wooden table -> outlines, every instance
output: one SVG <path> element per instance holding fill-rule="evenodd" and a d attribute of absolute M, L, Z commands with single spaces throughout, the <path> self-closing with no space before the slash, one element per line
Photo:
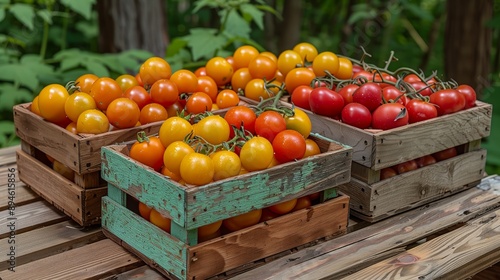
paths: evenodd
<path fill-rule="evenodd" d="M 373 224 L 351 220 L 348 234 L 299 250 L 290 250 L 272 258 L 217 276 L 215 279 L 433 279 L 500 279 L 500 244 L 500 190 L 473 188 L 442 200 Z M 17 175 L 15 151 L 18 147 L 0 149 L 0 275 L 2 279 L 164 279 L 159 273 L 145 265 L 141 260 L 104 236 L 99 227 L 82 228 L 35 194 L 19 180 Z M 15 194 L 9 197 L 9 178 L 15 178 Z M 11 253 L 15 252 L 15 265 L 8 263 Z M 15 208 L 8 209 L 11 200 L 15 203 Z M 11 233 L 10 227 L 16 231 Z"/>

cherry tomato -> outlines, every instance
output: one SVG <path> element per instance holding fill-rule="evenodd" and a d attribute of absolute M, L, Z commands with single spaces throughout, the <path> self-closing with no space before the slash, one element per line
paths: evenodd
<path fill-rule="evenodd" d="M 250 107 L 239 105 L 234 107 L 229 108 L 229 109 L 224 116 L 224 118 L 232 128 L 234 125 L 235 129 L 240 129 L 243 124 L 244 129 L 251 133 L 251 134 L 255 134 L 255 122 L 257 117 L 254 111 Z M 231 129 L 230 139 L 234 136 L 234 131 Z"/>
<path fill-rule="evenodd" d="M 169 116 L 167 110 L 161 105 L 157 103 L 150 103 L 143 107 L 140 111 L 139 121 L 142 125 L 166 120 Z"/>
<path fill-rule="evenodd" d="M 338 92 L 343 98 L 344 100 L 344 104 L 352 103 L 353 101 L 353 95 L 355 91 L 359 88 L 359 86 L 355 84 L 348 84 L 340 89 Z"/>
<path fill-rule="evenodd" d="M 298 132 L 294 130 L 283 130 L 276 135 L 272 142 L 272 146 L 274 151 L 274 155 L 277 161 L 281 163 L 284 163 L 296 160 L 302 159 L 305 153 L 306 149 L 306 143 L 304 137 Z"/>
<path fill-rule="evenodd" d="M 338 117 L 341 113 L 344 106 L 344 100 L 340 94 L 326 87 L 319 87 L 313 89 L 310 94 L 309 101 L 312 112 L 319 115 L 326 116 L 332 118 Z"/>
<path fill-rule="evenodd" d="M 205 242 L 203 241 L 209 240 L 216 237 L 220 235 L 220 233 L 219 229 L 221 228 L 222 224 L 222 220 L 221 220 L 202 226 L 199 227 L 197 232 L 198 236 L 198 243 Z"/>
<path fill-rule="evenodd" d="M 380 175 L 380 180 L 382 180 L 396 176 L 398 174 L 396 170 L 395 169 L 391 167 L 387 167 L 382 169 Z"/>
<path fill-rule="evenodd" d="M 353 75 L 353 66 L 352 61 L 345 57 L 340 57 L 338 58 L 339 62 L 339 67 L 337 72 L 334 76 L 340 79 L 350 79 Z"/>
<path fill-rule="evenodd" d="M 412 74 L 408 74 L 404 76 L 403 81 L 404 81 L 411 84 L 415 82 L 423 82 L 423 81 L 418 75 L 411 73 Z"/>
<path fill-rule="evenodd" d="M 205 76 L 207 75 L 206 72 L 206 67 L 204 66 L 200 66 L 202 67 L 197 68 L 194 73 L 197 77 Z"/>
<path fill-rule="evenodd" d="M 416 81 L 409 84 L 415 89 L 415 91 L 420 93 L 420 95 L 425 96 L 430 96 L 433 92 L 431 88 L 425 82 L 421 81 Z"/>
<path fill-rule="evenodd" d="M 285 118 L 287 126 L 287 129 L 292 129 L 297 131 L 306 139 L 308 138 L 312 129 L 312 123 L 308 115 L 302 110 L 296 107 L 292 110 L 294 111 L 294 115 L 289 117 L 288 116 Z"/>
<path fill-rule="evenodd" d="M 140 215 L 145 219 L 149 221 L 150 214 L 152 210 L 152 208 L 141 202 L 139 202 L 138 205 L 138 210 Z"/>
<path fill-rule="evenodd" d="M 431 155 L 437 160 L 435 161 L 440 161 L 448 159 L 456 156 L 458 153 L 457 149 L 455 147 L 451 147 L 451 148 L 446 149 L 435 153 Z"/>
<path fill-rule="evenodd" d="M 222 117 L 218 115 L 213 115 L 202 118 L 197 124 L 193 135 L 201 137 L 209 143 L 215 145 L 221 144 L 222 143 L 228 141 L 230 133 L 230 127 L 227 121 Z"/>
<path fill-rule="evenodd" d="M 232 177 L 239 175 L 241 168 L 241 161 L 239 157 L 235 152 L 226 150 L 222 150 L 214 153 L 210 156 L 214 164 L 214 175 L 213 180 L 216 181 Z"/>
<path fill-rule="evenodd" d="M 46 86 L 42 89 L 38 95 L 38 108 L 41 116 L 48 121 L 54 123 L 58 123 L 62 122 L 66 119 L 65 106 L 66 101 L 69 97 L 69 93 L 64 86 L 57 84 L 51 84 Z"/>
<path fill-rule="evenodd" d="M 188 154 L 195 152 L 193 148 L 188 144 L 180 140 L 179 141 L 175 141 L 168 145 L 165 150 L 163 154 L 163 163 L 165 167 L 173 173 L 181 177 L 180 168 L 181 163 L 183 158 Z"/>
<path fill-rule="evenodd" d="M 184 105 L 179 101 L 171 105 L 167 107 L 166 107 L 168 114 L 169 118 L 171 117 L 178 116 L 179 113 L 184 109 Z"/>
<path fill-rule="evenodd" d="M 171 81 L 176 84 L 179 93 L 191 93 L 197 91 L 198 83 L 198 78 L 192 71 L 185 69 L 179 69 L 173 73 L 169 79 Z"/>
<path fill-rule="evenodd" d="M 312 81 L 316 76 L 312 70 L 308 68 L 304 67 L 298 67 L 289 71 L 285 78 L 286 91 L 287 90 L 291 95 L 295 89 L 299 86 L 308 86 L 310 85 Z"/>
<path fill-rule="evenodd" d="M 403 93 L 398 89 L 391 85 L 389 85 L 382 88 L 382 93 L 383 99 L 387 102 L 391 102 L 395 101 L 403 105 L 407 104 L 407 99 L 404 93 Z"/>
<path fill-rule="evenodd" d="M 169 170 L 166 166 L 162 166 L 161 171 L 161 173 L 170 179 L 176 182 L 178 182 L 182 180 L 183 179 L 179 176 L 181 175 L 176 174 Z"/>
<path fill-rule="evenodd" d="M 414 170 L 418 169 L 418 166 L 415 160 L 409 160 L 409 161 L 398 164 L 395 166 L 395 170 L 400 174 Z"/>
<path fill-rule="evenodd" d="M 286 121 L 284 117 L 279 113 L 275 111 L 265 111 L 259 115 L 256 119 L 255 124 L 255 130 L 256 134 L 263 137 L 267 139 L 272 143 L 276 135 L 280 132 L 286 130 Z"/>
<path fill-rule="evenodd" d="M 236 91 L 243 90 L 244 90 L 247 83 L 253 79 L 248 68 L 246 66 L 235 71 L 232 77 L 231 82 L 232 89 Z"/>
<path fill-rule="evenodd" d="M 373 112 L 372 117 L 372 127 L 375 129 L 379 129 L 386 130 L 406 125 L 408 124 L 409 118 L 405 106 L 401 104 L 397 103 L 387 103 L 380 106 Z"/>
<path fill-rule="evenodd" d="M 244 45 L 237 48 L 232 55 L 234 60 L 234 69 L 236 70 L 241 68 L 248 67 L 249 63 L 256 57 L 259 55 L 259 51 L 254 47 L 250 45 Z"/>
<path fill-rule="evenodd" d="M 116 99 L 122 97 L 123 92 L 119 84 L 115 80 L 108 77 L 102 77 L 95 81 L 92 86 L 89 93 L 94 99 L 96 103 L 97 108 L 103 111 L 105 111 L 111 102 Z"/>
<path fill-rule="evenodd" d="M 111 125 L 115 127 L 120 129 L 134 127 L 138 122 L 140 117 L 141 111 L 138 106 L 133 100 L 123 97 L 114 100 L 110 103 L 106 111 L 106 115 Z"/>
<path fill-rule="evenodd" d="M 209 156 L 199 153 L 195 152 L 185 155 L 181 162 L 180 167 L 180 174 L 182 179 L 188 184 L 199 186 L 207 184 L 212 182 L 215 172 L 213 160 Z"/>
<path fill-rule="evenodd" d="M 221 57 L 212 57 L 206 64 L 206 68 L 207 76 L 211 76 L 218 86 L 223 86 L 231 82 L 231 80 L 233 73 L 233 67 L 225 58 Z"/>
<path fill-rule="evenodd" d="M 430 119 L 438 117 L 438 112 L 435 105 L 425 101 L 417 99 L 411 99 L 406 105 L 407 111 L 409 118 L 409 123 L 413 123 Z"/>
<path fill-rule="evenodd" d="M 353 94 L 353 102 L 356 102 L 362 104 L 368 108 L 370 112 L 374 112 L 382 103 L 382 91 L 380 87 L 377 83 L 372 82 L 368 82 L 361 85 Z"/>
<path fill-rule="evenodd" d="M 322 153 L 317 143 L 313 140 L 309 138 L 307 138 L 306 140 L 305 138 L 306 145 L 306 149 L 305 153 L 303 157 L 304 158 Z"/>
<path fill-rule="evenodd" d="M 339 59 L 338 57 L 335 53 L 327 51 L 318 54 L 315 58 L 312 63 L 312 67 L 314 72 L 318 77 L 327 75 L 326 74 L 325 70 L 326 71 L 335 76 L 337 73 L 339 69 Z"/>
<path fill-rule="evenodd" d="M 300 209 L 305 209 L 311 207 L 312 203 L 311 198 L 308 196 L 304 196 L 296 199 L 296 204 L 294 208 L 293 207 L 292 212 L 295 211 L 302 210 Z"/>
<path fill-rule="evenodd" d="M 296 52 L 292 50 L 286 50 L 282 52 L 281 52 L 279 56 L 278 57 L 278 69 L 285 78 L 288 73 L 289 72 L 293 69 L 297 67 L 302 67 L 304 63 L 299 53 Z"/>
<path fill-rule="evenodd" d="M 30 111 L 35 114 L 40 116 L 39 106 L 38 103 L 39 97 L 38 95 L 33 99 L 32 103 L 30 107 Z"/>
<path fill-rule="evenodd" d="M 240 152 L 240 156 L 242 167 L 249 172 L 254 171 L 266 169 L 269 166 L 273 159 L 273 145 L 265 137 L 255 136 L 246 142 L 242 147 Z"/>
<path fill-rule="evenodd" d="M 292 50 L 299 54 L 301 58 L 304 62 L 312 62 L 317 55 L 318 55 L 318 51 L 316 47 L 312 44 L 307 42 L 302 42 L 295 45 Z"/>
<path fill-rule="evenodd" d="M 138 86 L 133 86 L 127 89 L 123 94 L 123 96 L 132 100 L 139 106 L 139 109 L 141 109 L 146 105 L 150 103 L 151 103 L 151 97 L 144 87 L 140 86 L 136 85 Z"/>
<path fill-rule="evenodd" d="M 87 73 L 80 76 L 75 80 L 75 84 L 78 88 L 79 86 L 79 91 L 82 92 L 89 93 L 93 83 L 99 78 L 99 77 L 94 74 Z"/>
<path fill-rule="evenodd" d="M 209 95 L 212 100 L 213 103 L 216 103 L 216 101 L 218 93 L 218 87 L 214 80 L 211 77 L 207 76 L 201 76 L 203 77 L 198 77 L 197 82 L 197 86 L 194 92 L 204 92 L 208 95 Z"/>
<path fill-rule="evenodd" d="M 197 114 L 212 110 L 211 109 L 213 104 L 212 100 L 210 96 L 204 92 L 195 92 L 195 93 L 189 96 L 186 102 L 186 103 L 185 107 L 187 112 L 191 114 Z"/>
<path fill-rule="evenodd" d="M 307 85 L 302 85 L 297 87 L 296 87 L 291 94 L 291 101 L 294 105 L 306 110 L 310 110 L 310 106 L 309 101 L 310 94 L 313 89 L 313 88 Z"/>
<path fill-rule="evenodd" d="M 78 133 L 77 128 L 77 124 L 76 122 L 72 122 L 66 126 L 65 129 L 70 132 L 74 134 L 77 134 Z"/>
<path fill-rule="evenodd" d="M 236 106 L 239 104 L 240 100 L 239 95 L 233 90 L 229 89 L 225 89 L 221 91 L 217 95 L 216 99 L 216 103 L 219 109 L 223 109 Z"/>
<path fill-rule="evenodd" d="M 96 109 L 90 109 L 81 113 L 78 118 L 77 123 L 77 132 L 79 133 L 98 134 L 108 132 L 110 125 L 106 115 L 102 112 Z"/>
<path fill-rule="evenodd" d="M 190 133 L 191 133 L 193 129 L 191 123 L 182 117 L 175 116 L 169 118 L 163 122 L 160 128 L 159 132 L 159 136 L 162 143 L 166 148 L 172 143 L 176 141 L 181 141 Z"/>
<path fill-rule="evenodd" d="M 228 231 L 232 232 L 240 230 L 244 228 L 252 226 L 256 224 L 260 221 L 262 214 L 262 209 L 255 209 L 243 214 L 228 218 L 224 220 L 223 221 L 223 225 Z"/>
<path fill-rule="evenodd" d="M 262 99 L 267 99 L 274 95 L 270 92 L 266 90 L 265 81 L 262 79 L 256 78 L 258 79 L 253 79 L 246 84 L 244 92 L 245 97 L 256 101 L 260 101 Z"/>
<path fill-rule="evenodd" d="M 417 164 L 419 168 L 436 163 L 438 161 L 431 155 L 427 155 L 416 159 Z"/>
<path fill-rule="evenodd" d="M 118 84 L 124 93 L 127 89 L 128 89 L 134 86 L 138 86 L 139 84 L 135 76 L 133 76 L 129 74 L 124 74 L 119 76 L 115 79 Z"/>
<path fill-rule="evenodd" d="M 372 116 L 369 110 L 363 104 L 353 102 L 348 104 L 342 109 L 341 116 L 342 122 L 355 127 L 362 129 L 366 129 L 370 127 L 372 120 Z"/>
<path fill-rule="evenodd" d="M 465 96 L 456 90 L 452 89 L 444 89 L 436 92 L 430 95 L 430 102 L 437 105 L 438 115 L 442 115 L 449 114 L 462 110 L 465 106 L 466 102 Z"/>
<path fill-rule="evenodd" d="M 84 111 L 90 109 L 96 109 L 96 104 L 93 98 L 88 93 L 82 92 L 75 92 L 67 98 L 65 103 L 64 110 L 65 108 L 65 113 L 71 121 L 76 123 L 80 114 Z"/>
<path fill-rule="evenodd" d="M 158 80 L 163 79 L 170 79 L 172 72 L 170 64 L 162 58 L 158 57 L 151 57 L 146 60 L 140 67 L 139 73 L 141 80 L 145 87 L 149 88 L 152 85 Z"/>
<path fill-rule="evenodd" d="M 368 81 L 372 81 L 374 76 L 373 73 L 367 71 L 363 69 L 359 71 L 354 73 L 353 75 L 353 79 L 359 80 L 359 79 Z"/>
<path fill-rule="evenodd" d="M 258 55 L 250 61 L 247 68 L 252 78 L 260 78 L 269 81 L 274 78 L 275 74 L 277 70 L 277 63 L 267 56 L 262 55 Z"/>
<path fill-rule="evenodd" d="M 151 102 L 160 104 L 165 107 L 167 107 L 173 104 L 179 100 L 179 91 L 176 84 L 174 82 L 167 79 L 161 79 L 154 82 L 150 88 Z"/>
<path fill-rule="evenodd" d="M 156 226 L 165 231 L 169 233 L 170 233 L 171 225 L 171 219 L 162 215 L 162 214 L 154 209 L 152 209 L 149 216 L 149 221 Z"/>
<path fill-rule="evenodd" d="M 273 53 L 268 51 L 263 51 L 265 52 L 261 52 L 259 55 L 265 56 L 269 58 L 277 64 L 278 58 L 277 60 L 277 56 Z"/>
<path fill-rule="evenodd" d="M 382 89 L 389 86 L 393 86 L 392 84 L 396 83 L 397 81 L 397 79 L 393 76 L 387 73 L 383 72 L 379 73 L 375 73 L 373 77 L 373 82 L 376 82 Z M 391 83 L 386 83 L 386 82 L 390 82 Z"/>
<path fill-rule="evenodd" d="M 296 205 L 297 203 L 297 198 L 286 201 L 285 201 L 269 206 L 268 209 L 273 212 L 279 215 L 283 215 L 288 213 L 292 211 Z"/>
<path fill-rule="evenodd" d="M 468 85 L 462 84 L 457 87 L 456 90 L 464 95 L 466 101 L 464 109 L 466 109 L 471 108 L 475 106 L 476 98 L 477 98 L 475 90 L 470 86 Z"/>
<path fill-rule="evenodd" d="M 163 159 L 165 148 L 160 141 L 159 137 L 155 136 L 150 136 L 148 137 L 138 137 L 138 140 L 131 146 L 130 151 L 130 157 L 135 160 L 143 164 L 152 168 L 157 171 L 159 171 L 163 165 Z"/>

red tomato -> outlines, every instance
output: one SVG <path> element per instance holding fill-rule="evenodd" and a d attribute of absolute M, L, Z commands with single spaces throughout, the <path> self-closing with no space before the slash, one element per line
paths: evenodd
<path fill-rule="evenodd" d="M 274 156 L 279 163 L 283 163 L 301 159 L 304 155 L 306 151 L 306 143 L 304 137 L 298 132 L 294 130 L 284 130 L 277 134 L 272 142 L 274 152 Z"/>
<path fill-rule="evenodd" d="M 380 180 L 383 180 L 388 178 L 393 177 L 397 175 L 397 173 L 395 169 L 391 167 L 387 167 L 382 169 L 380 175 Z"/>
<path fill-rule="evenodd" d="M 362 104 L 368 108 L 370 112 L 374 112 L 382 103 L 382 90 L 378 84 L 371 82 L 363 84 L 353 93 L 353 102 L 356 102 Z"/>
<path fill-rule="evenodd" d="M 417 164 L 419 168 L 436 163 L 437 162 L 435 158 L 431 155 L 427 155 L 416 159 Z"/>
<path fill-rule="evenodd" d="M 195 92 L 194 94 L 190 95 L 186 102 L 186 103 L 185 107 L 187 112 L 193 114 L 197 114 L 202 113 L 207 111 L 211 111 L 212 106 L 213 102 L 210 96 L 204 92 Z"/>
<path fill-rule="evenodd" d="M 437 105 L 438 115 L 450 114 L 464 109 L 466 102 L 465 96 L 458 91 L 453 89 L 444 89 L 436 92 L 430 95 L 430 102 Z"/>
<path fill-rule="evenodd" d="M 407 112 L 409 119 L 409 123 L 413 123 L 437 117 L 438 113 L 435 105 L 425 101 L 417 99 L 412 99 L 406 104 Z"/>
<path fill-rule="evenodd" d="M 291 101 L 294 105 L 307 110 L 310 110 L 309 98 L 310 94 L 313 89 L 312 87 L 305 85 L 301 85 L 303 86 L 299 86 L 294 89 L 291 95 Z"/>
<path fill-rule="evenodd" d="M 231 127 L 235 126 L 238 130 L 243 124 L 244 129 L 248 131 L 253 134 L 255 133 L 255 122 L 257 117 L 254 111 L 250 108 L 242 105 L 237 105 L 239 106 L 232 107 L 227 111 L 224 117 L 228 123 Z M 232 128 L 231 131 L 230 138 L 234 137 L 234 132 Z"/>
<path fill-rule="evenodd" d="M 148 104 L 151 103 L 151 97 L 144 87 L 140 86 L 133 86 L 129 88 L 123 93 L 123 96 L 132 100 L 139 106 L 139 109 L 141 109 Z"/>
<path fill-rule="evenodd" d="M 407 104 L 407 99 L 404 93 L 403 93 L 398 89 L 394 86 L 390 85 L 385 87 L 382 90 L 382 95 L 385 101 L 387 102 L 391 101 L 395 101 L 397 98 L 397 102 L 403 105 Z"/>
<path fill-rule="evenodd" d="M 263 137 L 267 139 L 272 143 L 276 135 L 282 131 L 286 130 L 286 121 L 284 117 L 279 113 L 275 111 L 265 111 L 259 115 L 256 119 L 255 124 L 255 130 L 256 134 Z"/>
<path fill-rule="evenodd" d="M 167 107 L 173 104 L 179 100 L 179 92 L 176 84 L 168 79 L 161 79 L 154 82 L 150 88 L 151 102 L 160 104 L 165 107 Z"/>
<path fill-rule="evenodd" d="M 342 122 L 353 126 L 361 129 L 365 129 L 370 127 L 372 120 L 372 116 L 369 110 L 363 105 L 359 103 L 348 103 L 343 109 L 341 113 Z"/>
<path fill-rule="evenodd" d="M 353 94 L 359 87 L 358 85 L 354 84 L 350 84 L 341 88 L 338 92 L 343 98 L 345 104 L 352 103 L 353 101 Z"/>
<path fill-rule="evenodd" d="M 409 160 L 411 161 L 404 162 L 396 165 L 395 168 L 399 175 L 400 174 L 410 171 L 415 170 L 418 168 L 417 162 L 414 160 Z"/>
<path fill-rule="evenodd" d="M 440 161 L 448 159 L 453 157 L 457 155 L 458 153 L 455 147 L 452 147 L 435 153 L 432 156 L 437 160 L 435 161 Z"/>
<path fill-rule="evenodd" d="M 398 103 L 387 103 L 380 106 L 373 112 L 372 119 L 372 127 L 375 129 L 379 129 L 386 130 L 406 125 L 408 124 L 408 115 L 405 106 Z"/>
<path fill-rule="evenodd" d="M 461 85 L 460 85 L 455 89 L 464 95 L 466 102 L 464 109 L 467 109 L 475 106 L 476 98 L 477 98 L 475 90 L 470 86 L 468 85 L 463 84 Z"/>
<path fill-rule="evenodd" d="M 329 117 L 334 118 L 339 116 L 344 106 L 344 100 L 340 94 L 328 88 L 324 87 L 319 87 L 313 89 L 310 94 L 309 101 L 312 112 L 321 115 Z"/>
<path fill-rule="evenodd" d="M 148 166 L 153 168 L 154 170 L 159 171 L 163 164 L 163 159 L 165 148 L 160 141 L 159 137 L 154 136 L 145 138 L 140 136 L 138 141 L 134 142 L 134 143 L 130 149 L 130 157 Z"/>
<path fill-rule="evenodd" d="M 367 81 L 372 81 L 373 79 L 373 73 L 371 73 L 365 70 L 361 70 L 357 72 L 354 72 L 353 77 L 353 79 L 364 77 Z"/>
<path fill-rule="evenodd" d="M 425 83 L 421 81 L 416 81 L 409 84 L 414 88 L 416 92 L 418 92 L 423 96 L 430 96 L 433 92 L 431 88 Z"/>

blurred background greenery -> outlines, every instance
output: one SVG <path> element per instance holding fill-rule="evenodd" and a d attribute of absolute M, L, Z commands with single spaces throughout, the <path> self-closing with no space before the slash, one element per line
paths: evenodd
<path fill-rule="evenodd" d="M 476 89 L 479 99 L 494 105 L 494 112 L 491 136 L 483 142 L 488 151 L 488 173 L 500 173 L 500 113 L 496 109 L 500 104 L 500 0 L 388 0 L 259 0 L 77 0 L 0 0 L 0 148 L 18 144 L 12 119 L 12 105 L 31 101 L 45 85 L 52 83 L 64 84 L 87 72 L 114 78 L 125 73 L 136 74 L 141 62 L 151 55 L 166 57 L 174 70 L 182 68 L 194 69 L 202 65 L 213 55 L 226 56 L 241 44 L 252 44 L 260 50 L 268 50 L 277 54 L 303 41 L 313 43 L 320 52 L 325 50 L 355 58 L 361 58 L 361 45 L 372 55 L 367 62 L 383 66 L 393 50 L 398 60 L 390 64 L 393 69 L 404 66 L 422 70 L 429 76 L 434 70 L 442 78 L 472 85 Z"/>

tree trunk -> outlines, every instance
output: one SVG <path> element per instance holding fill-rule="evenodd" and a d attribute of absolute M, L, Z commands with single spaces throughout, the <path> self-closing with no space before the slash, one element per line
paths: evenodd
<path fill-rule="evenodd" d="M 97 3 L 99 18 L 99 48 L 101 52 L 108 53 L 120 52 L 125 50 L 134 49 L 140 49 L 152 52 L 156 56 L 164 57 L 168 43 L 167 26 L 165 16 L 165 1 L 159 0 L 99 0 Z"/>
<path fill-rule="evenodd" d="M 288 0 L 284 1 L 283 14 L 283 19 L 282 24 L 280 30 L 279 28 L 280 34 L 278 44 L 278 53 L 288 49 L 292 49 L 295 44 L 299 43 L 302 20 L 302 0 Z"/>
<path fill-rule="evenodd" d="M 463 83 L 471 85 L 479 95 L 483 89 L 489 85 L 489 80 L 491 55 L 492 30 L 486 26 L 486 22 L 491 19 L 493 8 L 493 0 L 478 0 L 474 1 L 466 0 L 447 0 L 447 17 L 445 31 L 445 43 L 444 47 L 445 55 L 445 73 L 448 79 L 452 78 L 460 84 Z"/>

